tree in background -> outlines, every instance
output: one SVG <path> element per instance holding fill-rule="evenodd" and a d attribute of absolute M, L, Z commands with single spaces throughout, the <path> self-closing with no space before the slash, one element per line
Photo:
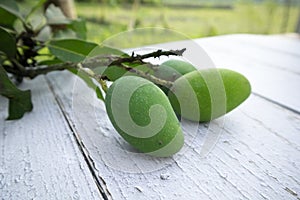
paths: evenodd
<path fill-rule="evenodd" d="M 285 2 L 284 0 L 285 8 L 283 16 L 283 20 L 281 26 L 281 32 L 283 32 L 283 33 L 287 31 L 288 21 L 289 23 L 290 10 L 292 2 L 291 0 L 285 0 Z"/>
<path fill-rule="evenodd" d="M 299 12 L 298 16 L 299 14 L 298 18 L 298 22 L 296 28 L 296 32 L 300 34 L 300 6 L 299 8 Z"/>

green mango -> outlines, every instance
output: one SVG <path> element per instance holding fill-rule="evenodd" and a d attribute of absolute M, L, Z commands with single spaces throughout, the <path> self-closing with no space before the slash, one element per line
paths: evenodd
<path fill-rule="evenodd" d="M 169 99 L 176 113 L 184 118 L 194 121 L 205 122 L 215 119 L 231 111 L 247 99 L 251 92 L 251 86 L 246 77 L 239 73 L 228 69 L 222 69 L 212 68 L 203 70 L 195 71 L 186 74 L 175 81 L 168 94 Z"/>
<path fill-rule="evenodd" d="M 127 142 L 140 151 L 154 156 L 163 157 L 171 156 L 177 152 L 182 148 L 184 141 L 183 134 L 178 120 L 166 95 L 153 83 L 143 78 L 135 76 L 125 76 L 116 80 L 108 89 L 105 100 L 106 109 L 110 120 L 117 131 Z"/>
<path fill-rule="evenodd" d="M 170 81 L 173 81 L 177 79 L 183 75 L 190 72 L 198 70 L 190 63 L 184 61 L 171 59 L 161 64 L 157 70 L 155 71 L 154 75 L 159 78 L 162 79 Z"/>

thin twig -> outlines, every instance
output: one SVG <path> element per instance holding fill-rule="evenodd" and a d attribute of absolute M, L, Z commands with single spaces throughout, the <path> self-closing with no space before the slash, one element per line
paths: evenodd
<path fill-rule="evenodd" d="M 19 71 L 22 73 L 26 71 L 25 67 L 19 63 L 16 59 L 11 59 L 11 61 L 13 64 L 17 69 Z"/>
<path fill-rule="evenodd" d="M 163 56 L 168 56 L 173 55 L 178 56 L 182 56 L 182 55 L 186 49 L 186 48 L 179 50 L 168 50 L 170 51 L 157 50 L 157 51 L 142 55 L 134 55 L 134 51 L 130 57 L 123 57 L 111 62 L 110 66 L 111 65 L 119 65 L 123 63 L 130 62 L 128 63 L 133 63 L 137 61 L 140 62 L 144 62 L 141 60 L 148 58 L 157 58 Z"/>
<path fill-rule="evenodd" d="M 81 65 L 83 64 L 78 64 L 77 67 L 80 71 L 80 72 L 84 73 L 91 78 L 95 79 L 101 86 L 101 87 L 106 94 L 108 87 L 105 80 L 104 79 L 101 75 L 95 74 L 92 70 L 88 68 L 85 68 Z"/>
<path fill-rule="evenodd" d="M 17 70 L 8 66 L 5 66 L 6 71 L 10 73 L 14 74 L 18 76 L 27 77 L 32 79 L 39 75 L 44 74 L 46 74 L 53 71 L 59 71 L 72 68 L 76 68 L 76 64 L 67 62 L 67 63 L 58 64 L 52 65 L 47 66 L 49 67 L 37 67 L 28 69 L 24 68 L 23 70 L 21 67 L 21 71 L 19 70 Z"/>
<path fill-rule="evenodd" d="M 128 71 L 129 71 L 138 75 L 139 76 L 144 78 L 150 81 L 159 85 L 166 86 L 164 87 L 171 88 L 173 84 L 173 82 L 164 80 L 162 79 L 160 79 L 148 73 L 146 73 L 142 71 L 135 68 L 133 68 L 124 64 L 120 64 L 121 68 L 122 67 Z"/>

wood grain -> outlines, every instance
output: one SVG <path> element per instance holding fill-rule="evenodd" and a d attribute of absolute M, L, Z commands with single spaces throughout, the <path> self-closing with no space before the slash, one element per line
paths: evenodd
<path fill-rule="evenodd" d="M 233 69 L 240 72 L 246 76 L 250 81 L 254 92 L 261 96 L 288 108 L 296 112 L 300 113 L 300 93 L 295 91 L 300 91 L 300 76 L 299 72 L 300 66 L 300 57 L 296 55 L 275 50 L 274 43 L 269 42 L 274 46 L 268 47 L 269 43 L 263 42 L 260 43 L 262 36 L 258 36 L 258 41 L 254 43 L 254 36 L 249 36 L 249 41 L 246 40 L 246 37 L 234 36 L 229 36 L 201 39 L 196 41 L 200 46 L 204 48 L 217 67 Z M 273 39 L 284 48 L 288 48 L 289 46 L 297 52 L 300 52 L 300 42 L 292 45 L 289 40 L 277 38 Z M 266 41 L 270 40 L 268 36 L 264 36 Z"/>
<path fill-rule="evenodd" d="M 197 135 L 189 134 L 193 130 L 188 126 L 184 128 L 187 144 L 184 150 L 172 158 L 166 159 L 157 159 L 143 155 L 133 156 L 125 151 L 134 152 L 116 133 L 108 119 L 102 102 L 97 101 L 94 94 L 80 81 L 75 81 L 73 76 L 67 73 L 61 76 L 54 74 L 48 76 L 55 93 L 63 105 L 64 111 L 80 135 L 85 146 L 95 164 L 98 175 L 103 180 L 113 199 L 249 199 L 299 199 L 300 189 L 300 149 L 299 142 L 300 118 L 298 114 L 285 108 L 292 105 L 291 100 L 292 88 L 285 92 L 289 94 L 286 98 L 282 98 L 283 94 L 279 94 L 280 100 L 274 93 L 268 94 L 269 89 L 276 90 L 279 84 L 270 84 L 262 89 L 258 88 L 262 80 L 272 82 L 278 78 L 287 81 L 278 91 L 282 92 L 293 85 L 288 82 L 299 83 L 299 76 L 292 70 L 285 73 L 284 69 L 265 65 L 253 58 L 251 68 L 247 64 L 250 59 L 246 56 L 239 56 L 239 60 L 235 54 L 229 51 L 223 54 L 223 48 L 216 45 L 216 41 L 212 38 L 205 42 L 206 46 L 210 47 L 212 58 L 221 64 L 228 63 L 228 57 L 233 58 L 229 66 L 238 71 L 246 73 L 254 87 L 254 91 L 261 95 L 253 95 L 237 109 L 227 115 L 225 119 L 217 120 L 210 124 L 200 125 Z M 216 144 L 209 154 L 203 158 L 200 154 L 209 129 L 217 130 L 216 134 L 221 134 Z M 70 88 L 62 87 L 62 82 L 67 79 L 72 79 L 74 83 Z M 272 98 L 282 103 L 282 106 L 269 101 L 266 97 Z M 69 96 L 73 96 L 71 105 Z M 219 129 L 211 129 L 215 126 L 219 126 Z M 259 79 L 256 74 L 263 74 Z M 180 41 L 178 46 L 185 43 Z M 266 76 L 270 72 L 272 76 Z M 171 45 L 176 46 L 176 42 Z M 217 41 L 224 38 L 220 37 Z"/>
<path fill-rule="evenodd" d="M 26 80 L 22 85 L 22 88 L 32 89 L 32 98 L 34 106 L 34 110 L 23 117 L 22 119 L 13 121 L 4 121 L 7 116 L 7 100 L 0 96 L 0 146 L 1 150 L 0 155 L 0 199 L 98 199 L 102 198 L 85 161 L 79 149 L 71 131 L 58 105 L 43 76 L 31 81 Z"/>
<path fill-rule="evenodd" d="M 300 119 L 297 114 L 254 95 L 239 108 L 226 116 L 225 125 L 219 124 L 222 131 L 220 137 L 212 151 L 203 159 L 200 154 L 202 146 L 207 134 L 207 125 L 201 125 L 195 138 L 185 138 L 193 142 L 181 152 L 170 159 L 158 159 L 141 155 L 136 157 L 118 149 L 133 151 L 118 135 L 114 130 L 108 119 L 102 102 L 97 101 L 94 95 L 80 80 L 75 82 L 73 86 L 73 95 L 70 88 L 62 87 L 63 80 L 75 78 L 66 72 L 63 76 L 52 74 L 48 76 L 56 95 L 60 98 L 65 110 L 81 137 L 83 142 L 96 166 L 98 176 L 105 181 L 108 190 L 114 199 L 200 199 L 297 199 L 300 192 L 300 175 L 299 171 L 300 165 L 299 139 Z M 73 104 L 69 104 L 71 95 L 73 98 Z M 187 136 L 190 129 L 185 129 Z M 265 109 L 261 113 L 260 109 Z"/>

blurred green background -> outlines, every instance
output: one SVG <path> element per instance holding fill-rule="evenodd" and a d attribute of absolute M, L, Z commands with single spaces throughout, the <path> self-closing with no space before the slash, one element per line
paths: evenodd
<path fill-rule="evenodd" d="M 88 39 L 95 42 L 100 43 L 106 39 L 118 33 L 137 28 L 150 27 L 157 27 L 171 29 L 186 35 L 189 38 L 198 38 L 225 34 L 242 33 L 265 34 L 275 34 L 291 32 L 295 32 L 300 10 L 300 0 L 205 0 L 108 0 L 75 0 L 75 6 L 78 17 L 85 19 L 87 23 Z M 144 33 L 134 37 L 137 44 L 141 44 L 143 40 L 148 37 Z M 160 42 L 173 40 L 167 36 L 160 39 Z M 29 2 L 24 0 L 23 3 Z"/>
<path fill-rule="evenodd" d="M 299 9 L 296 1 L 291 3 L 292 5 L 285 5 L 283 1 L 268 0 L 264 1 L 198 1 L 194 0 L 186 1 L 164 1 L 151 4 L 138 3 L 130 5 L 111 0 L 98 3 L 94 1 L 89 2 L 75 1 L 78 16 L 84 18 L 88 21 L 87 25 L 88 31 L 88 37 L 94 41 L 100 42 L 114 34 L 135 28 L 150 27 L 159 27 L 172 29 L 182 33 L 191 38 L 196 38 L 234 33 L 274 34 L 295 31 L 298 17 Z"/>

